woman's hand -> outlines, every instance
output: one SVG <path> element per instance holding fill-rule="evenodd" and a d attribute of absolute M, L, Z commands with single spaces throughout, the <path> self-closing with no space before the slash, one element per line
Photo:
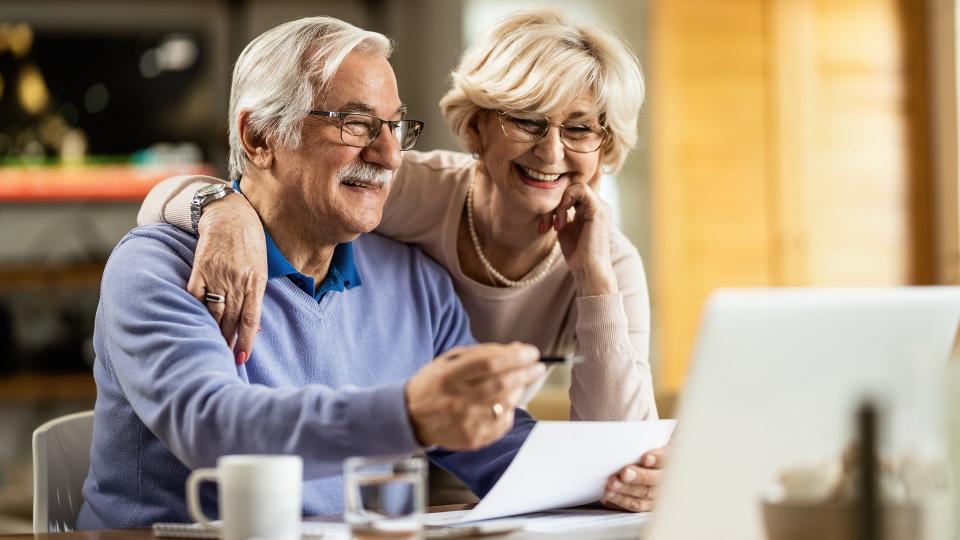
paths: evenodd
<path fill-rule="evenodd" d="M 263 296 L 267 280 L 266 248 L 263 228 L 258 215 L 251 205 L 241 195 L 229 195 L 204 207 L 199 224 L 199 237 L 190 279 L 187 286 L 188 292 L 206 305 L 221 329 L 223 335 L 233 349 L 237 365 L 243 364 L 249 356 L 259 327 Z M 205 301 L 207 292 L 224 296 L 224 303 Z"/>
<path fill-rule="evenodd" d="M 595 190 L 599 183 L 599 170 L 597 176 L 588 183 L 575 183 L 568 186 L 563 193 L 560 203 L 552 215 L 554 221 L 548 225 L 557 230 L 562 251 L 574 278 L 580 296 L 597 296 L 615 293 L 618 289 L 617 282 L 610 256 L 610 233 L 611 221 L 609 206 L 600 199 Z M 574 209 L 574 217 L 570 219 L 570 209 Z M 545 229 L 541 224 L 541 231 Z"/>
<path fill-rule="evenodd" d="M 663 471 L 669 451 L 668 446 L 646 452 L 636 464 L 629 465 L 609 477 L 602 497 L 600 502 L 606 507 L 633 512 L 647 512 L 652 510 L 657 491 L 662 479 Z"/>

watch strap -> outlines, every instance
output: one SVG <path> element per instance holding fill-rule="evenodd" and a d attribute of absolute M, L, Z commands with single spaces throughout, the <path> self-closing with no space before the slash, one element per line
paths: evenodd
<path fill-rule="evenodd" d="M 191 203 L 191 225 L 195 234 L 199 236 L 199 222 L 204 207 L 214 201 L 221 199 L 230 194 L 237 192 L 231 187 L 224 184 L 213 185 L 214 189 L 210 189 L 212 186 L 205 186 L 197 190 Z"/>

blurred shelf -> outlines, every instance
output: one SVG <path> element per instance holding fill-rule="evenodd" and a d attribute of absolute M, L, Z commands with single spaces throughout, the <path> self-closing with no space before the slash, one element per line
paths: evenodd
<path fill-rule="evenodd" d="M 98 288 L 100 284 L 103 270 L 103 265 L 95 263 L 58 266 L 22 266 L 0 265 L 0 292 L 19 291 L 26 289 L 47 289 L 80 288 L 85 289 Z"/>
<path fill-rule="evenodd" d="M 92 373 L 79 373 L 75 374 L 23 374 L 4 376 L 0 376 L 0 402 L 23 400 L 94 400 L 96 396 L 96 388 Z"/>
<path fill-rule="evenodd" d="M 126 164 L 41 166 L 0 166 L 0 203 L 97 201 L 108 202 L 140 201 L 157 182 L 171 176 L 180 175 L 211 175 L 215 173 L 213 166 L 198 163 L 172 166 L 139 166 Z"/>

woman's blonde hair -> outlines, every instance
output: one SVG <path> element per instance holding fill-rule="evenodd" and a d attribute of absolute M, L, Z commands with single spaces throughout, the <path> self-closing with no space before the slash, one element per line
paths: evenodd
<path fill-rule="evenodd" d="M 625 42 L 609 31 L 592 24 L 576 24 L 561 10 L 553 8 L 538 8 L 511 13 L 464 52 L 458 67 L 451 74 L 452 86 L 440 102 L 441 111 L 451 129 L 466 147 L 466 133 L 477 114 L 484 110 L 527 110 L 546 114 L 567 106 L 582 96 L 588 96 L 593 102 L 596 114 L 610 135 L 602 147 L 604 164 L 613 172 L 618 170 L 637 141 L 637 119 L 644 97 L 644 83 L 638 59 Z"/>

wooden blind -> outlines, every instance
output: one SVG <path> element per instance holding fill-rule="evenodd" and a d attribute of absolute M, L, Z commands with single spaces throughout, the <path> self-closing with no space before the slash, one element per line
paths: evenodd
<path fill-rule="evenodd" d="M 693 0 L 656 0 L 652 12 L 652 151 L 654 258 L 652 275 L 659 386 L 662 391 L 677 392 L 682 386 L 703 302 L 713 289 L 726 286 L 887 285 L 929 282 L 932 278 L 932 240 L 927 160 L 924 50 L 918 37 L 924 18 L 895 0 L 730 0 L 718 3 Z"/>

